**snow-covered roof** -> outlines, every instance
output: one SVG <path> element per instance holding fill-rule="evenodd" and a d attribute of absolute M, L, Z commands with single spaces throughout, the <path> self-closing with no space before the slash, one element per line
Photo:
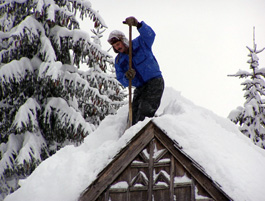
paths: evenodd
<path fill-rule="evenodd" d="M 160 116 L 151 120 L 173 140 L 177 142 L 181 146 L 183 151 L 199 164 L 212 179 L 220 184 L 222 190 L 235 200 L 261 201 L 265 198 L 263 183 L 265 179 L 265 151 L 255 145 L 246 137 L 239 132 L 237 127 L 230 120 L 217 116 L 212 112 L 194 104 L 180 95 L 180 93 L 170 88 L 166 88 L 163 96 L 161 105 L 157 113 Z M 129 129 L 122 135 L 126 125 L 128 108 L 124 107 L 119 110 L 117 115 L 107 117 L 95 132 L 86 137 L 85 142 L 78 147 L 68 146 L 62 149 L 53 156 L 41 163 L 40 165 L 26 180 L 20 181 L 21 188 L 14 193 L 8 196 L 4 201 L 44 201 L 48 200 L 53 201 L 72 201 L 77 200 L 81 192 L 90 184 L 95 180 L 99 172 L 103 170 L 112 160 L 115 155 L 148 123 L 150 119 L 140 122 Z"/>

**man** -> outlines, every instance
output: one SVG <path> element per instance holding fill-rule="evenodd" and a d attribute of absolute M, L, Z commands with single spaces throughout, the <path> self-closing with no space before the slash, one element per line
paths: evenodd
<path fill-rule="evenodd" d="M 108 41 L 112 46 L 114 50 L 118 54 L 115 59 L 115 63 L 116 75 L 119 82 L 126 88 L 129 84 L 129 79 L 132 79 L 132 85 L 135 87 L 133 100 L 132 105 L 132 115 L 133 113 L 132 125 L 136 124 L 138 121 L 142 121 L 146 117 L 153 117 L 158 108 L 159 107 L 164 88 L 164 81 L 157 61 L 152 52 L 152 45 L 154 41 L 155 37 L 155 32 L 144 22 L 139 22 L 136 18 L 132 17 L 128 17 L 125 21 L 126 24 L 131 25 L 137 27 L 138 31 L 140 35 L 132 41 L 132 70 L 129 69 L 129 44 L 128 40 L 122 32 L 115 30 L 110 33 Z"/>

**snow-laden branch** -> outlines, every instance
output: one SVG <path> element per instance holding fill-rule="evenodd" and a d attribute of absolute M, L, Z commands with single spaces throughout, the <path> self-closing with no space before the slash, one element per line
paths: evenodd
<path fill-rule="evenodd" d="M 83 19 L 84 17 L 84 15 L 89 15 L 90 19 L 94 22 L 95 22 L 95 27 L 101 25 L 102 29 L 103 27 L 107 28 L 107 26 L 105 22 L 98 12 L 93 9 L 92 6 L 91 2 L 87 0 L 67 0 L 72 3 L 72 10 L 75 11 L 75 15 L 76 14 L 76 10 L 80 10 L 80 18 Z"/>
<path fill-rule="evenodd" d="M 27 127 L 31 127 L 30 128 L 31 131 L 35 131 L 39 129 L 38 121 L 37 116 L 37 111 L 41 109 L 40 105 L 38 103 L 35 99 L 31 98 L 29 98 L 19 109 L 16 114 L 12 126 L 15 130 L 19 131 L 19 132 L 23 130 Z"/>
<path fill-rule="evenodd" d="M 23 143 L 18 155 L 16 159 L 18 165 L 23 165 L 25 161 L 29 163 L 34 161 L 31 160 L 36 160 L 38 164 L 39 163 L 41 162 L 41 154 L 43 150 L 47 149 L 47 146 L 45 140 L 39 131 L 34 133 L 29 132 L 27 131 L 23 136 Z"/>
<path fill-rule="evenodd" d="M 29 163 L 33 161 L 37 163 L 37 164 L 41 162 L 41 152 L 47 148 L 46 142 L 40 132 L 34 133 L 28 132 L 28 131 L 24 133 L 19 135 L 11 134 L 10 133 L 8 141 L 9 142 L 0 144 L 0 156 L 1 154 L 2 158 L 0 161 L 0 175 L 3 175 L 4 171 L 8 169 L 13 170 L 17 168 L 17 165 L 22 165 L 26 162 Z"/>
<path fill-rule="evenodd" d="M 0 40 L 4 40 L 6 44 L 2 51 L 0 51 L 0 58 L 5 57 L 13 57 L 17 55 L 11 55 L 11 52 L 16 52 L 18 48 L 18 50 L 25 48 L 26 45 L 34 45 L 38 46 L 39 45 L 40 52 L 44 58 L 43 59 L 48 62 L 56 60 L 56 56 L 54 50 L 50 41 L 47 37 L 44 30 L 43 25 L 34 18 L 32 16 L 28 16 L 17 26 L 11 29 L 10 32 L 0 32 Z M 27 40 L 25 45 L 21 43 L 23 39 Z"/>
<path fill-rule="evenodd" d="M 252 74 L 247 71 L 241 70 L 239 70 L 236 74 L 232 75 L 227 75 L 230 76 L 231 76 L 243 78 L 250 76 L 252 76 Z"/>
<path fill-rule="evenodd" d="M 98 12 L 91 8 L 90 11 L 90 12 L 94 14 L 90 17 L 92 18 L 95 23 L 95 27 L 98 27 L 99 24 L 101 24 L 101 28 L 106 27 L 104 28 L 108 28 L 105 22 Z"/>
<path fill-rule="evenodd" d="M 235 110 L 233 110 L 229 113 L 228 118 L 235 123 L 238 123 L 242 117 L 244 113 L 244 108 L 242 106 L 238 106 Z"/>
<path fill-rule="evenodd" d="M 10 81 L 19 82 L 23 79 L 24 79 L 27 73 L 33 73 L 33 68 L 29 59 L 25 57 L 24 57 L 19 60 L 14 60 L 11 62 L 2 66 L 0 69 L 0 78 L 2 83 L 9 83 Z"/>
<path fill-rule="evenodd" d="M 47 76 L 54 80 L 58 80 L 61 76 L 63 72 L 61 69 L 62 65 L 63 64 L 59 61 L 55 62 L 42 62 L 39 68 L 39 72 L 38 77 L 41 78 L 45 78 Z"/>
<path fill-rule="evenodd" d="M 265 68 L 260 68 L 256 70 L 256 74 L 259 75 L 263 75 L 261 76 L 265 77 Z"/>
<path fill-rule="evenodd" d="M 8 141 L 5 145 L 5 143 L 0 144 L 0 148 L 2 159 L 1 157 L 0 164 L 0 175 L 3 175 L 5 169 L 13 169 L 15 164 L 15 160 L 18 153 L 22 146 L 23 136 L 24 135 L 20 135 L 10 134 L 8 140 Z"/>
<path fill-rule="evenodd" d="M 57 60 L 55 52 L 51 43 L 49 39 L 44 35 L 45 36 L 41 36 L 40 39 L 41 41 L 40 52 L 43 56 L 45 58 L 43 58 L 45 62 L 52 62 Z"/>
<path fill-rule="evenodd" d="M 89 82 L 85 79 L 81 77 L 78 73 L 73 73 L 65 72 L 65 73 L 63 77 L 63 82 L 65 83 L 69 83 L 74 90 L 76 90 L 79 88 L 77 87 L 82 87 L 83 91 L 88 92 L 88 90 L 90 94 L 93 94 L 92 97 L 97 97 L 101 99 L 106 102 L 111 103 L 115 103 L 111 100 L 110 100 L 108 96 L 100 94 L 98 89 L 97 88 L 93 88 Z M 87 98 L 89 98 L 88 96 Z"/>
<path fill-rule="evenodd" d="M 78 29 L 70 30 L 64 27 L 63 27 L 56 25 L 50 30 L 50 34 L 51 40 L 57 45 L 56 49 L 58 49 L 58 54 L 64 54 L 61 52 L 63 48 L 62 47 L 64 43 L 67 43 L 68 48 L 73 50 L 75 63 L 75 64 L 79 66 L 80 58 L 83 58 L 82 62 L 88 62 L 91 60 L 97 61 L 97 62 L 101 61 L 101 63 L 112 62 L 109 58 L 113 57 L 106 51 L 102 50 L 101 46 L 95 43 L 90 40 L 90 35 L 85 31 L 80 30 Z M 68 50 L 63 50 L 66 51 Z"/>
<path fill-rule="evenodd" d="M 245 109 L 244 112 L 244 116 L 245 118 L 250 117 L 254 118 L 257 113 L 258 115 L 259 111 L 259 104 L 256 99 L 252 98 L 250 101 L 245 103 L 244 105 Z"/>
<path fill-rule="evenodd" d="M 31 34 L 35 35 L 39 35 L 39 31 L 40 32 L 45 34 L 45 31 L 42 24 L 39 23 L 34 17 L 30 16 L 28 16 L 16 26 L 12 28 L 9 32 L 1 32 L 0 30 L 0 38 L 20 38 L 24 33 L 25 29 L 29 30 Z"/>
<path fill-rule="evenodd" d="M 86 43 L 90 42 L 90 37 L 88 33 L 84 31 L 82 31 L 78 29 L 70 30 L 64 27 L 61 27 L 57 25 L 50 30 L 50 35 L 53 39 L 53 40 L 59 47 L 61 46 L 60 41 L 61 38 L 70 37 L 73 41 L 73 43 L 75 43 L 80 40 L 84 40 L 85 44 Z"/>
<path fill-rule="evenodd" d="M 74 108 L 70 107 L 66 101 L 64 99 L 60 98 L 51 98 L 45 106 L 44 117 L 46 120 L 45 124 L 46 123 L 50 124 L 51 119 L 50 119 L 52 115 L 56 113 L 57 118 L 63 128 L 69 128 L 73 127 L 74 132 L 78 132 L 78 130 L 81 126 L 82 132 L 86 135 L 90 133 L 95 130 L 95 126 L 85 121 L 80 112 L 76 111 Z"/>
<path fill-rule="evenodd" d="M 259 59 L 256 53 L 252 53 L 247 56 L 251 57 L 251 59 L 246 62 L 249 63 L 258 62 L 259 60 Z"/>

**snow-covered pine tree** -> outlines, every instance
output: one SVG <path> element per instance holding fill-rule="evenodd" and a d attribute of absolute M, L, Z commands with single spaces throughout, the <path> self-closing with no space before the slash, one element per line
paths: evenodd
<path fill-rule="evenodd" d="M 248 47 L 246 48 L 250 51 L 249 55 L 250 59 L 247 61 L 250 65 L 251 72 L 240 70 L 234 75 L 230 75 L 235 77 L 244 78 L 248 78 L 240 85 L 244 85 L 243 91 L 245 91 L 244 96 L 246 100 L 243 107 L 240 106 L 236 109 L 230 112 L 228 118 L 235 123 L 240 125 L 240 129 L 242 133 L 251 138 L 253 142 L 261 148 L 265 149 L 265 101 L 264 97 L 265 93 L 265 68 L 259 68 L 259 59 L 257 54 L 262 52 L 265 48 L 258 50 L 255 41 L 255 32 L 254 30 L 253 39 L 254 46 L 253 49 Z"/>
<path fill-rule="evenodd" d="M 106 28 L 104 21 L 97 11 L 93 10 L 89 1 L 81 0 L 0 0 L 0 113 L 0 201 L 9 193 L 18 188 L 17 180 L 28 176 L 36 167 L 42 161 L 67 144 L 79 144 L 85 136 L 92 132 L 106 115 L 114 113 L 123 103 L 124 94 L 120 85 L 116 80 L 113 71 L 113 65 L 111 56 L 101 48 L 100 41 L 102 34 L 102 29 Z M 79 15 L 82 20 L 86 16 L 94 25 L 94 41 L 90 40 L 89 34 L 80 30 L 78 21 Z M 87 71 L 82 71 L 77 68 L 83 63 L 87 63 L 89 67 Z"/>

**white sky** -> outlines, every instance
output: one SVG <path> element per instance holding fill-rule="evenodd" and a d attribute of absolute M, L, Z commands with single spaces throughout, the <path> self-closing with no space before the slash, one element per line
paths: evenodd
<path fill-rule="evenodd" d="M 245 101 L 243 97 L 244 93 L 240 84 L 244 81 L 235 77 L 229 77 L 226 75 L 235 73 L 240 69 L 245 70 L 249 70 L 249 65 L 246 63 L 249 58 L 246 46 L 253 47 L 253 26 L 255 26 L 256 34 L 255 40 L 259 50 L 265 46 L 265 0 L 164 0 L 89 0 L 92 4 L 93 9 L 98 10 L 108 27 L 104 34 L 102 41 L 103 49 L 107 50 L 110 47 L 106 41 L 110 32 L 115 29 L 122 30 L 128 37 L 128 26 L 121 23 L 127 16 L 134 16 L 140 21 L 144 21 L 153 28 L 157 35 L 153 47 L 153 51 L 159 63 L 167 86 L 169 86 L 181 92 L 183 96 L 189 99 L 196 104 L 211 110 L 217 114 L 226 118 L 230 111 L 234 109 L 238 106 L 242 106 Z M 258 55 L 260 59 L 260 67 L 265 67 L 265 51 Z M 92 27 L 87 23 L 82 23 L 80 27 L 89 31 Z M 133 29 L 133 35 L 135 38 L 138 34 L 136 29 Z M 116 55 L 112 50 L 110 54 Z"/>

